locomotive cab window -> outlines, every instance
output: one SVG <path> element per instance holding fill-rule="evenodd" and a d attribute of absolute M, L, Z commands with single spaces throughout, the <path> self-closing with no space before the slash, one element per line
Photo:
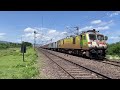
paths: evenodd
<path fill-rule="evenodd" d="M 96 35 L 94 34 L 89 34 L 89 39 L 92 40 L 96 40 Z"/>
<path fill-rule="evenodd" d="M 98 40 L 104 40 L 104 36 L 102 35 L 97 35 Z"/>
<path fill-rule="evenodd" d="M 75 44 L 75 37 L 73 37 L 73 44 Z"/>

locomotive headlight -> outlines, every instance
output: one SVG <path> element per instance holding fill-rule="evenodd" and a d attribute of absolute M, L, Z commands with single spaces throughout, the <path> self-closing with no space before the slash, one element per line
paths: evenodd
<path fill-rule="evenodd" d="M 93 42 L 88 42 L 89 45 L 93 44 L 91 43 Z"/>

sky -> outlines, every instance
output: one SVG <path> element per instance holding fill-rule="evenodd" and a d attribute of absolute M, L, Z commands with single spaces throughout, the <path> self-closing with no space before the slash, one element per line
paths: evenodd
<path fill-rule="evenodd" d="M 66 37 L 66 36 L 75 35 L 76 31 L 75 27 L 79 27 L 79 33 L 81 33 L 83 31 L 94 29 L 95 29 L 100 32 L 100 33 L 105 35 L 109 37 L 108 38 L 107 43 L 114 43 L 120 41 L 120 11 L 0 11 L 0 41 L 19 42 L 19 43 L 22 41 L 27 41 L 33 43 L 34 39 L 34 31 L 36 31 L 37 32 L 36 37 L 36 43 L 39 44 L 43 43 L 44 44 L 48 43 L 53 42 Z"/>

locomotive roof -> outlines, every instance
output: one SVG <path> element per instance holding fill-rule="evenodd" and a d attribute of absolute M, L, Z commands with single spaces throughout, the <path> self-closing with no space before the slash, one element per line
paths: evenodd
<path fill-rule="evenodd" d="M 92 34 L 99 34 L 99 31 L 97 31 L 94 29 L 92 30 L 84 31 L 83 30 L 81 34 L 85 33 Z"/>
<path fill-rule="evenodd" d="M 99 34 L 99 32 L 86 32 L 89 34 Z"/>

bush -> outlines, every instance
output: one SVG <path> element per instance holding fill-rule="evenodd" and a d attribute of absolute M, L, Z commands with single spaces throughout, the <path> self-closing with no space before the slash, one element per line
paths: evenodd
<path fill-rule="evenodd" d="M 19 43 L 13 43 L 9 42 L 11 43 L 0 43 L 0 49 L 15 48 L 20 48 L 21 46 L 21 44 Z M 24 44 L 28 47 L 32 47 L 32 44 L 28 42 L 24 42 Z"/>
<path fill-rule="evenodd" d="M 108 50 L 107 54 L 110 55 L 116 55 L 120 56 L 120 42 L 116 42 L 118 43 L 108 44 Z"/>

